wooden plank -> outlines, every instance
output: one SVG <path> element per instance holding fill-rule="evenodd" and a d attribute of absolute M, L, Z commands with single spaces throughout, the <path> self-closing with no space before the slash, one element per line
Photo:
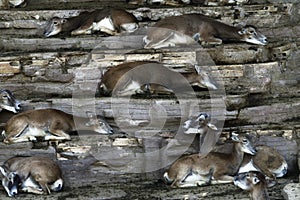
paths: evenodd
<path fill-rule="evenodd" d="M 300 108 L 300 102 L 295 99 L 295 103 L 287 102 L 281 103 L 277 103 L 270 105 L 260 106 L 242 109 L 240 112 L 239 116 L 240 120 L 245 120 L 252 124 L 268 123 L 281 123 L 284 121 L 292 120 L 296 118 L 300 117 L 300 113 L 298 112 Z"/>
<path fill-rule="evenodd" d="M 0 76 L 14 76 L 12 75 L 17 74 L 21 72 L 21 67 L 20 62 L 16 61 L 7 62 L 3 61 L 1 62 L 0 63 Z"/>

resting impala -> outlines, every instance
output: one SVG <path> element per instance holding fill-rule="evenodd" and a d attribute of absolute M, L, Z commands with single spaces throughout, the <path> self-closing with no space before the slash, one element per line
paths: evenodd
<path fill-rule="evenodd" d="M 265 45 L 267 44 L 267 40 L 265 36 L 258 31 L 253 26 L 237 27 L 231 26 L 215 20 L 201 14 L 183 14 L 185 15 L 167 17 L 159 21 L 151 27 L 149 29 L 146 36 L 144 38 L 145 48 L 158 48 L 181 45 L 182 44 L 188 45 L 189 44 L 194 44 L 198 42 L 205 44 L 220 44 L 223 42 L 235 42 L 242 41 L 254 44 Z"/>
<path fill-rule="evenodd" d="M 257 153 L 253 156 L 250 155 L 246 155 L 242 164 L 239 170 L 239 174 L 240 173 L 251 171 L 261 171 L 262 173 L 270 178 L 282 177 L 283 176 L 287 173 L 288 166 L 286 161 L 284 157 L 280 154 L 273 148 L 268 146 L 262 145 L 258 145 L 260 146 L 256 146 Z"/>
<path fill-rule="evenodd" d="M 233 151 L 229 154 L 215 152 L 211 152 L 206 155 L 198 154 L 194 154 L 187 156 L 182 157 L 177 160 L 169 169 L 164 175 L 166 182 L 171 183 L 171 187 L 183 187 L 200 186 L 210 184 L 216 184 L 229 183 L 233 182 L 234 178 L 233 176 L 237 173 L 240 166 L 244 157 L 244 153 L 248 153 L 253 155 L 257 152 L 252 146 L 250 142 L 247 138 L 243 136 L 239 136 L 233 133 L 231 138 L 234 143 L 233 147 Z"/>
<path fill-rule="evenodd" d="M 0 113 L 2 109 L 10 111 L 14 113 L 17 113 L 21 111 L 21 105 L 20 101 L 16 99 L 12 92 L 8 90 L 0 90 Z"/>
<path fill-rule="evenodd" d="M 246 190 L 250 192 L 250 199 L 253 200 L 268 200 L 270 199 L 268 193 L 267 188 L 270 187 L 274 186 L 276 182 L 274 180 L 270 179 L 260 172 L 254 171 L 249 171 L 251 172 L 247 172 L 239 174 L 234 178 L 234 184 L 244 190 Z"/>
<path fill-rule="evenodd" d="M 144 85 L 148 85 L 146 90 L 153 90 L 158 89 L 168 93 L 172 92 L 172 88 L 168 88 L 168 86 L 181 87 L 184 83 L 185 79 L 193 86 L 205 87 L 211 89 L 216 89 L 218 88 L 214 85 L 205 71 L 201 71 L 200 74 L 195 73 L 183 73 L 182 79 L 176 79 L 178 73 L 165 67 L 161 64 L 155 62 L 139 61 L 135 61 L 121 64 L 113 67 L 106 71 L 102 77 L 99 88 L 101 93 L 105 95 L 111 95 L 111 94 L 118 84 L 118 88 L 117 95 L 121 96 L 125 96 L 129 94 L 138 93 L 142 93 L 146 92 L 141 89 Z"/>
<path fill-rule="evenodd" d="M 6 191 L 10 197 L 18 194 L 20 190 L 24 192 L 39 194 L 49 194 L 53 191 L 60 191 L 63 186 L 62 172 L 57 163 L 50 159 L 45 157 L 14 157 L 7 160 L 0 168 L 1 173 L 4 177 L 2 180 L 2 184 Z"/>
<path fill-rule="evenodd" d="M 104 119 L 103 117 L 98 117 L 87 111 L 88 118 L 76 117 L 72 115 L 59 110 L 53 109 L 41 109 L 39 110 L 32 110 L 23 112 L 16 115 L 11 118 L 6 124 L 5 129 L 2 134 L 5 136 L 4 143 L 11 143 L 31 141 L 36 141 L 36 137 L 42 137 L 46 140 L 69 140 L 71 136 L 67 133 L 74 131 L 79 130 L 91 130 L 96 132 L 105 134 L 109 134 L 113 133 L 113 129 L 109 125 Z"/>
<path fill-rule="evenodd" d="M 46 37 L 57 35 L 59 33 L 70 33 L 73 35 L 90 34 L 95 31 L 98 31 L 106 33 L 110 35 L 114 35 L 118 34 L 123 31 L 130 32 L 135 31 L 138 27 L 137 20 L 134 15 L 122 9 L 105 9 L 101 10 L 97 10 L 90 12 L 86 11 L 81 13 L 77 16 L 66 19 L 67 18 L 62 18 L 54 17 L 49 23 L 45 30 L 44 35 Z"/>

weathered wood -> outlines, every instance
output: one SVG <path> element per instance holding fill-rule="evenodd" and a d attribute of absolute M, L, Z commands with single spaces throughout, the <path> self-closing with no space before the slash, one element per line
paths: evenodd
<path fill-rule="evenodd" d="M 143 172 L 153 164 L 166 168 L 166 164 L 159 159 L 164 156 L 158 153 L 155 159 L 147 156 L 137 157 L 141 154 L 155 152 L 169 144 L 174 144 L 174 151 L 167 156 L 176 158 L 182 148 L 176 145 L 180 123 L 190 115 L 196 115 L 198 111 L 211 113 L 213 122 L 225 133 L 236 131 L 259 137 L 258 143 L 275 147 L 287 158 L 290 170 L 288 175 L 298 173 L 296 140 L 299 140 L 299 77 L 300 47 L 299 38 L 299 2 L 295 0 L 250 0 L 247 4 L 219 6 L 212 4 L 208 6 L 184 6 L 180 7 L 160 6 L 139 7 L 125 4 L 125 1 L 63 0 L 30 0 L 26 8 L 6 8 L 0 11 L 0 74 L 1 88 L 11 89 L 17 97 L 23 100 L 24 110 L 52 107 L 84 117 L 87 110 L 104 115 L 116 131 L 115 135 L 109 136 L 80 131 L 71 136 L 73 140 L 53 145 L 56 149 L 48 148 L 49 144 L 44 142 L 9 145 L 0 144 L 0 164 L 13 155 L 43 155 L 58 159 L 66 180 L 65 194 L 57 198 L 75 198 L 72 189 L 78 187 L 117 184 L 120 189 L 114 187 L 110 190 L 119 194 L 110 197 L 134 199 L 129 194 L 130 190 L 123 190 L 123 183 L 146 181 L 155 182 L 155 187 L 161 187 L 156 181 L 162 177 L 162 170 L 146 174 L 142 173 L 128 174 L 124 172 L 140 167 L 135 172 Z M 99 97 L 97 91 L 97 85 L 103 72 L 110 66 L 136 60 L 151 60 L 161 62 L 167 67 L 179 72 L 190 71 L 194 64 L 198 64 L 200 68 L 208 71 L 210 76 L 218 83 L 224 82 L 224 93 L 213 96 L 210 91 L 202 90 L 196 91 L 197 99 L 176 99 L 172 97 L 148 97 L 136 96 L 132 99 Z M 203 47 L 196 45 L 186 47 L 144 50 L 142 40 L 148 27 L 161 18 L 172 15 L 179 15 L 185 13 L 202 13 L 231 25 L 244 24 L 254 24 L 268 37 L 269 45 L 260 46 L 243 43 L 223 44 L 219 46 Z M 107 7 L 125 7 L 140 19 L 142 28 L 132 34 L 109 37 L 103 37 L 97 34 L 73 37 L 69 36 L 59 36 L 45 39 L 42 34 L 47 21 L 54 16 L 69 17 L 77 15 L 84 10 Z M 199 194 L 196 198 L 215 198 L 214 194 L 228 199 L 227 189 L 220 193 L 220 186 L 205 194 L 209 188 L 199 188 L 191 193 Z M 185 190 L 179 195 L 162 187 L 167 195 L 151 194 L 147 198 L 182 199 L 183 195 L 191 191 Z M 1 132 L 5 123 L 12 115 L 1 111 L 0 116 Z M 199 150 L 196 142 L 185 150 L 189 153 Z M 279 179 L 279 185 L 273 198 L 282 198 L 276 195 L 284 183 Z M 236 195 L 236 200 L 247 196 Z M 231 187 L 234 193 L 241 192 Z M 94 195 L 86 198 L 96 198 Z"/>

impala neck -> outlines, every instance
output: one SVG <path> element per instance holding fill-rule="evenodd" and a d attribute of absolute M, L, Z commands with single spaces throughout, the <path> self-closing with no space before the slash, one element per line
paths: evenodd
<path fill-rule="evenodd" d="M 250 197 L 251 195 L 251 200 L 269 200 L 269 196 L 266 188 L 264 188 L 262 184 L 261 184 L 259 188 L 257 188 L 252 191 Z"/>
<path fill-rule="evenodd" d="M 245 152 L 241 151 L 241 147 L 240 145 L 242 144 L 238 143 L 234 143 L 233 148 L 233 150 L 230 156 L 230 159 L 234 170 L 233 170 L 235 174 L 237 172 L 243 160 L 244 157 L 244 153 Z"/>
<path fill-rule="evenodd" d="M 92 127 L 90 127 L 86 126 L 86 123 L 89 122 L 89 119 L 84 117 L 80 117 L 74 116 L 72 118 L 72 123 L 71 121 L 72 125 L 73 131 L 78 130 L 93 130 Z"/>

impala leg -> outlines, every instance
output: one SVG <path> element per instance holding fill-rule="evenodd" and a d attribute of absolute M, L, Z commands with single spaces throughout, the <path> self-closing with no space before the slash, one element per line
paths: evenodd
<path fill-rule="evenodd" d="M 30 186 L 24 186 L 26 187 L 22 187 L 21 189 L 23 192 L 37 194 L 44 194 L 44 192 L 41 188 L 37 188 Z"/>
<path fill-rule="evenodd" d="M 45 136 L 45 140 L 69 140 L 71 139 L 69 134 L 68 134 L 61 130 L 52 130 L 50 131 L 49 131 L 51 135 L 47 135 Z"/>
<path fill-rule="evenodd" d="M 39 182 L 39 183 L 42 188 L 42 190 L 48 194 L 51 194 L 50 188 L 49 188 L 47 183 L 43 183 Z"/>
<path fill-rule="evenodd" d="M 212 183 L 210 184 L 217 184 L 232 183 L 234 181 L 234 177 L 232 177 L 234 176 L 224 175 L 218 178 L 216 178 L 210 182 Z"/>
<path fill-rule="evenodd" d="M 54 123 L 50 126 L 49 131 L 50 135 L 47 134 L 45 137 L 45 140 L 69 140 L 71 139 L 69 134 L 66 133 L 60 123 Z"/>
<path fill-rule="evenodd" d="M 204 45 L 218 45 L 222 44 L 222 40 L 218 38 L 212 37 L 201 37 L 201 44 Z"/>
<path fill-rule="evenodd" d="M 16 126 L 11 129 L 10 129 L 8 133 L 5 131 L 2 132 L 2 136 L 6 137 L 7 138 L 14 138 L 22 136 L 22 135 L 26 130 L 28 128 L 28 124 L 24 123 L 23 125 L 21 122 L 19 126 Z"/>
<path fill-rule="evenodd" d="M 4 143 L 8 143 L 6 144 L 13 143 L 18 143 L 31 141 L 35 141 L 37 140 L 35 136 L 29 135 L 24 135 L 26 136 L 22 136 L 14 138 L 6 138 L 4 141 Z"/>

